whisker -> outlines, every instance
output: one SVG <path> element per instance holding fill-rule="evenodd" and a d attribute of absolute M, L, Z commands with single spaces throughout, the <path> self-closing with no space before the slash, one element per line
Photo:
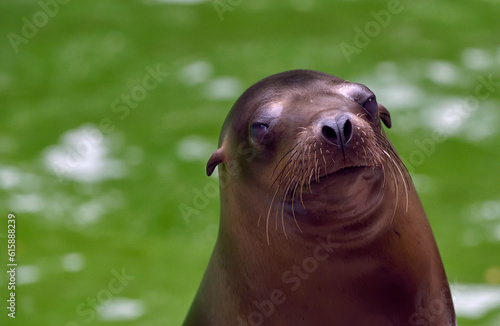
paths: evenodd
<path fill-rule="evenodd" d="M 383 152 L 392 160 L 393 160 L 394 165 L 398 171 L 400 175 L 401 175 L 405 190 L 406 200 L 406 212 L 408 212 L 408 205 L 409 201 L 408 196 L 408 187 L 406 181 L 406 179 L 398 165 L 390 155 L 384 150 Z"/>

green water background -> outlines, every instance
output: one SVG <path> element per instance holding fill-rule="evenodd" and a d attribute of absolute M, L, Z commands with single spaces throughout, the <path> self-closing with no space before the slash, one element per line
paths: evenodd
<path fill-rule="evenodd" d="M 500 265 L 500 136 L 498 132 L 500 91 L 498 84 L 459 119 L 461 126 L 446 139 L 427 148 L 420 147 L 436 128 L 425 122 L 432 120 L 432 108 L 446 106 L 446 99 L 477 99 L 476 88 L 482 77 L 500 81 L 500 4 L 496 1 L 401 1 L 387 23 L 377 23 L 373 11 L 388 10 L 392 1 L 241 1 L 227 2 L 223 14 L 209 1 L 189 5 L 155 1 L 69 1 L 23 42 L 13 46 L 11 32 L 23 37 L 23 26 L 43 9 L 37 1 L 0 1 L 0 165 L 37 176 L 13 187 L 0 189 L 0 265 L 6 262 L 6 221 L 15 195 L 36 194 L 46 203 L 38 211 L 17 213 L 17 262 L 37 268 L 37 281 L 17 286 L 17 317 L 15 321 L 6 318 L 7 310 L 0 306 L 2 325 L 179 325 L 187 312 L 209 258 L 216 237 L 219 209 L 218 197 L 210 198 L 185 219 L 178 205 L 192 206 L 197 190 L 202 191 L 209 180 L 205 173 L 205 162 L 216 147 L 219 131 L 227 112 L 240 92 L 264 76 L 291 69 L 304 68 L 333 73 L 347 80 L 364 83 L 377 93 L 379 102 L 387 105 L 393 116 L 393 128 L 387 132 L 404 160 L 413 165 L 412 171 L 435 234 L 450 283 L 498 284 Z M 61 134 L 84 125 L 98 126 L 103 119 L 109 119 L 115 129 L 104 137 L 110 141 L 110 156 L 125 163 L 127 173 L 123 177 L 87 183 L 59 177 L 43 164 L 47 148 L 60 142 Z M 112 270 L 125 270 L 135 278 L 116 296 L 140 300 L 145 311 L 138 319 L 124 321 L 105 321 L 80 314 L 77 308 L 90 297 L 96 297 L 113 277 Z M 112 110 L 112 103 L 141 84 L 149 69 L 159 66 L 168 74 L 126 117 Z M 97 220 L 79 224 L 77 214 L 84 204 L 97 201 L 107 207 Z M 460 325 L 500 325 L 499 306 L 477 320 L 459 318 Z M 62 267 L 61 258 L 69 253 L 77 253 L 85 259 L 83 269 L 71 273 Z M 390 88 L 406 84 L 418 90 L 395 101 Z M 361 40 L 356 32 L 365 30 L 371 21 L 373 35 Z M 0 276 L 2 302 L 7 299 L 6 276 Z M 182 158 L 182 149 L 194 145 L 194 157 Z M 199 69 L 193 78 L 185 69 L 195 62 Z M 217 86 L 231 85 L 229 93 L 220 95 Z M 353 52 L 346 56 L 347 44 Z"/>

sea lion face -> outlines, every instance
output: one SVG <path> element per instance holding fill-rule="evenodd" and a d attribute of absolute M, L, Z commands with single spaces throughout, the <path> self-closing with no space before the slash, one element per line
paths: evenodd
<path fill-rule="evenodd" d="M 389 112 L 381 105 L 377 104 L 375 94 L 364 85 L 348 82 L 332 75 L 306 70 L 295 70 L 271 76 L 253 85 L 239 98 L 227 118 L 221 134 L 220 148 L 209 161 L 208 168 L 209 174 L 218 163 L 236 160 L 241 168 L 239 179 L 265 194 L 268 205 L 264 214 L 269 216 L 277 214 L 292 216 L 295 221 L 318 225 L 358 217 L 373 211 L 383 196 L 387 173 L 396 173 L 402 166 L 394 150 L 382 130 L 381 121 L 389 128 L 391 124 Z"/>

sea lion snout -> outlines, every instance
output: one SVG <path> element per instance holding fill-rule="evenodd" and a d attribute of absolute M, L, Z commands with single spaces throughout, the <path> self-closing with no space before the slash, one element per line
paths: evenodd
<path fill-rule="evenodd" d="M 351 119 L 348 114 L 344 113 L 334 119 L 330 118 L 324 119 L 320 121 L 321 134 L 324 139 L 331 144 L 341 147 L 343 147 L 352 139 L 353 133 L 353 128 L 352 124 Z"/>

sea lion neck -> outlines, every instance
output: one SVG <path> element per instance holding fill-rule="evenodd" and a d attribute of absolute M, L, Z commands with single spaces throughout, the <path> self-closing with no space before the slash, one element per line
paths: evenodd
<path fill-rule="evenodd" d="M 396 209 L 404 209 L 405 202 L 404 193 L 396 194 L 395 184 L 384 184 L 387 177 L 382 170 L 375 168 L 356 168 L 338 172 L 334 177 L 326 176 L 324 180 L 303 189 L 293 197 L 284 197 L 275 190 L 278 188 L 266 188 L 270 184 L 263 184 L 261 180 L 243 174 L 233 178 L 221 191 L 221 223 L 231 225 L 230 230 L 234 230 L 236 225 L 247 233 L 251 233 L 255 242 L 268 246 L 281 241 L 292 241 L 305 244 L 316 241 L 316 237 L 332 236 L 342 245 L 342 249 L 350 250 L 374 240 L 389 228 Z M 399 195 L 399 207 L 395 207 L 394 200 Z M 231 194 L 233 201 L 222 200 Z M 240 216 L 236 221 L 232 216 Z"/>

